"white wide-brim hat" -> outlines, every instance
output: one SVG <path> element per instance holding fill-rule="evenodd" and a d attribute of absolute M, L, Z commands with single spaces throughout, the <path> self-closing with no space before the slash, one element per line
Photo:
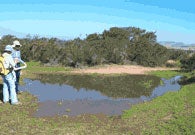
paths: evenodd
<path fill-rule="evenodd" d="M 17 40 L 13 41 L 13 43 L 12 47 L 18 46 L 16 45 L 22 46 L 18 40 Z"/>

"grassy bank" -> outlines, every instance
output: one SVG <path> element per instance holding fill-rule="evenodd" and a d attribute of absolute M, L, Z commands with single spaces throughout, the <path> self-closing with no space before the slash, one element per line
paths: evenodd
<path fill-rule="evenodd" d="M 122 117 L 127 120 L 130 124 L 134 123 L 134 127 L 136 128 L 144 134 L 165 134 L 165 135 L 169 134 L 173 134 L 177 135 L 182 134 L 194 134 L 195 132 L 195 102 L 194 98 L 195 92 L 195 84 L 189 84 L 191 85 L 187 85 L 183 86 L 181 90 L 177 92 L 170 92 L 149 102 L 133 106 L 130 110 L 125 111 Z"/>
<path fill-rule="evenodd" d="M 4 135 L 5 134 L 17 134 L 21 135 L 26 134 L 38 134 L 42 135 L 46 134 L 51 135 L 55 134 L 80 135 L 84 135 L 88 134 L 92 135 L 97 134 L 107 134 L 111 135 L 126 134 L 166 134 L 176 134 L 174 135 L 185 134 L 190 135 L 195 133 L 195 102 L 194 98 L 195 92 L 195 82 L 192 81 L 183 86 L 180 91 L 176 92 L 170 92 L 151 101 L 135 105 L 129 110 L 125 110 L 122 116 L 118 117 L 109 117 L 101 114 L 99 115 L 80 115 L 76 117 L 61 116 L 38 118 L 32 116 L 33 112 L 35 112 L 38 107 L 38 105 L 35 97 L 25 92 L 19 95 L 19 100 L 24 104 L 17 106 L 13 106 L 9 104 L 0 104 L 0 120 L 1 124 L 0 129 L 0 134 Z M 53 67 L 42 67 L 36 63 L 28 63 L 28 68 L 23 71 L 23 77 L 36 78 L 36 73 L 53 73 L 58 72 L 69 73 L 72 69 L 61 67 L 51 68 Z M 176 75 L 183 75 L 188 76 L 186 80 L 190 80 L 193 76 L 193 73 L 183 73 L 176 71 L 157 71 L 150 74 L 165 78 L 169 78 Z"/>

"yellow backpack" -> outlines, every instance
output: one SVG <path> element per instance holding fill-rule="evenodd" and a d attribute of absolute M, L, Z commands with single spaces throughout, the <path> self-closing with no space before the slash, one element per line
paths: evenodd
<path fill-rule="evenodd" d="M 5 59 L 1 54 L 0 56 L 0 75 L 7 75 L 10 71 L 4 67 L 4 63 Z"/>

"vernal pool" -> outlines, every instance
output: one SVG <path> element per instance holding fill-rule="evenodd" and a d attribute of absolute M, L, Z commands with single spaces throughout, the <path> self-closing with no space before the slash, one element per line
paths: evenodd
<path fill-rule="evenodd" d="M 148 101 L 158 96 L 162 95 L 168 91 L 175 91 L 179 90 L 181 86 L 176 82 L 181 76 L 177 76 L 168 80 L 159 78 L 155 76 L 145 75 L 116 75 L 112 76 L 104 75 L 62 75 L 40 74 L 36 80 L 24 79 L 24 85 L 20 86 L 21 90 L 29 92 L 37 97 L 39 102 L 39 107 L 37 111 L 34 115 L 38 117 L 47 116 L 61 115 L 65 115 L 74 116 L 84 114 L 95 114 L 102 113 L 108 115 L 121 115 L 123 111 L 130 108 L 132 104 Z"/>

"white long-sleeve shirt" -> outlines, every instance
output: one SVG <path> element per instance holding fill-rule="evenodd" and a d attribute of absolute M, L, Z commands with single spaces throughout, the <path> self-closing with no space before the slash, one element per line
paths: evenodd
<path fill-rule="evenodd" d="M 9 54 L 5 52 L 6 53 L 3 53 L 2 57 L 3 56 L 5 60 L 4 63 L 4 67 L 8 69 L 10 68 L 14 68 L 15 67 L 15 63 L 13 58 L 12 58 L 11 54 Z"/>

